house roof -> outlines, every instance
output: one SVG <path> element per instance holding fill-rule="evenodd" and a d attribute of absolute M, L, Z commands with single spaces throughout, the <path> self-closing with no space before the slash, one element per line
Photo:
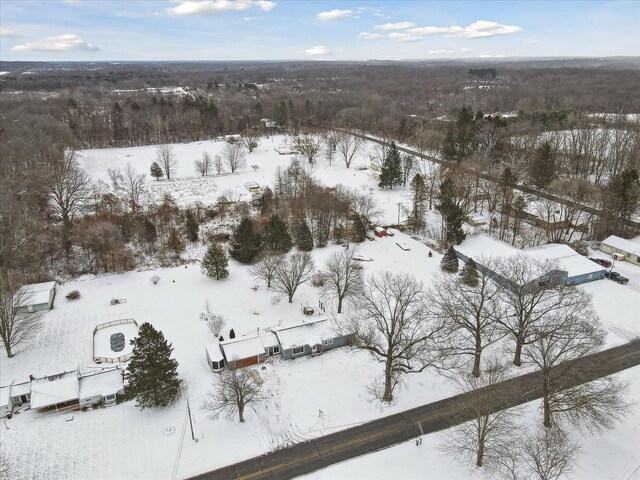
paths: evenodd
<path fill-rule="evenodd" d="M 602 243 L 612 247 L 621 251 L 621 253 L 624 252 L 629 253 L 640 256 L 640 244 L 633 241 L 621 238 L 614 235 L 609 236 L 609 237 L 602 241 Z"/>
<path fill-rule="evenodd" d="M 320 343 L 324 340 L 337 337 L 333 330 L 331 322 L 327 319 L 323 319 L 315 322 L 309 322 L 275 330 L 282 348 L 286 350 L 298 346 L 307 345 L 312 346 Z"/>
<path fill-rule="evenodd" d="M 26 382 L 18 384 L 13 384 L 11 387 L 11 395 L 12 397 L 16 397 L 22 395 L 29 394 L 31 391 L 31 386 L 30 382 Z"/>
<path fill-rule="evenodd" d="M 108 395 L 112 395 L 123 389 L 124 382 L 122 372 L 119 368 L 115 368 L 107 370 L 88 374 L 79 378 L 79 398 L 88 398 L 100 395 L 104 396 Z"/>
<path fill-rule="evenodd" d="M 250 336 L 243 336 L 242 338 L 225 341 L 220 343 L 227 360 L 243 359 L 259 355 L 265 353 L 265 348 L 278 345 L 278 338 L 271 332 L 264 332 L 259 334 Z"/>
<path fill-rule="evenodd" d="M 43 283 L 24 285 L 21 287 L 21 291 L 25 294 L 26 298 L 24 298 L 25 302 L 21 306 L 45 304 L 49 304 L 50 292 L 55 286 L 55 282 L 47 282 Z"/>
<path fill-rule="evenodd" d="M 3 386 L 5 387 L 0 387 L 0 406 L 8 406 L 9 404 L 10 396 L 10 392 L 11 386 Z"/>
<path fill-rule="evenodd" d="M 34 380 L 31 385 L 31 409 L 37 409 L 79 399 L 79 382 L 76 371 L 66 373 L 64 376 L 52 380 L 45 378 Z"/>
<path fill-rule="evenodd" d="M 215 344 L 210 344 L 205 347 L 207 353 L 210 360 L 213 361 L 218 361 L 223 360 L 224 357 L 220 348 L 220 344 L 217 342 L 213 343 Z"/>
<path fill-rule="evenodd" d="M 604 268 L 582 256 L 568 246 L 559 244 L 548 244 L 521 250 L 488 235 L 482 233 L 467 238 L 462 244 L 454 248 L 467 257 L 473 258 L 477 262 L 482 256 L 497 258 L 513 256 L 517 254 L 524 254 L 538 260 L 556 262 L 562 270 L 567 271 L 569 277 L 601 272 Z"/>

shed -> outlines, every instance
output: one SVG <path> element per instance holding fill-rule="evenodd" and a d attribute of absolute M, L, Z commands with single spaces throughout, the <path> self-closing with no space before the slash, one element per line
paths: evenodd
<path fill-rule="evenodd" d="M 13 410 L 13 406 L 10 393 L 11 385 L 0 387 L 0 419 L 11 415 Z"/>
<path fill-rule="evenodd" d="M 640 243 L 618 237 L 613 234 L 601 242 L 600 250 L 611 255 L 618 254 L 624 255 L 624 260 L 636 265 L 640 265 Z"/>
<path fill-rule="evenodd" d="M 486 225 L 486 220 L 483 215 L 477 214 L 472 214 L 474 213 L 467 215 L 466 219 L 468 224 L 472 226 L 479 226 Z"/>
<path fill-rule="evenodd" d="M 215 372 L 218 372 L 224 369 L 225 362 L 223 354 L 219 342 L 215 342 L 214 344 L 207 345 L 205 348 L 208 366 Z"/>
<path fill-rule="evenodd" d="M 329 319 L 324 319 L 313 322 L 304 323 L 275 330 L 282 349 L 282 354 L 285 360 L 293 359 L 305 355 L 313 355 L 320 354 L 328 350 L 346 345 L 350 339 L 350 335 L 344 336 L 335 332 Z"/>
<path fill-rule="evenodd" d="M 75 370 L 37 379 L 32 381 L 31 386 L 31 409 L 45 409 L 50 407 L 61 408 L 77 405 L 79 398 L 79 383 L 78 374 Z"/>
<path fill-rule="evenodd" d="M 53 308 L 56 291 L 55 282 L 43 282 L 45 283 L 31 284 L 22 286 L 20 290 L 23 295 L 22 302 L 20 306 L 20 311 L 30 313 L 40 311 L 47 311 Z"/>
<path fill-rule="evenodd" d="M 260 191 L 260 186 L 258 183 L 251 181 L 250 182 L 246 182 L 244 185 L 247 190 L 252 193 L 256 193 Z"/>
<path fill-rule="evenodd" d="M 386 237 L 387 235 L 387 231 L 383 227 L 377 226 L 374 230 L 374 234 L 379 237 Z"/>
<path fill-rule="evenodd" d="M 81 375 L 79 379 L 79 401 L 80 407 L 88 407 L 96 405 L 103 401 L 106 405 L 115 403 L 117 395 L 124 395 L 124 378 L 123 371 L 118 367 L 116 367 Z"/>

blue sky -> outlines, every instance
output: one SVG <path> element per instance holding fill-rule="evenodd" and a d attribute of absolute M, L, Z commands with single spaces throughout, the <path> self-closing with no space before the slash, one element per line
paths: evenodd
<path fill-rule="evenodd" d="M 152 0 L 138 1 L 116 0 L 1 0 L 0 5 L 0 60 L 68 60 L 269 60 L 298 59 L 330 60 L 413 59 L 479 57 L 591 56 L 640 55 L 640 1 L 445 1 L 393 1 L 235 0 Z"/>

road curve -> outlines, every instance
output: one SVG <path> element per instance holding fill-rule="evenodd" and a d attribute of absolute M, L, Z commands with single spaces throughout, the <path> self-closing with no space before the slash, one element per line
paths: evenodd
<path fill-rule="evenodd" d="M 457 425 L 471 419 L 464 406 L 470 395 L 482 395 L 484 388 L 472 393 L 465 393 L 365 423 L 361 425 L 303 442 L 190 478 L 193 480 L 221 480 L 234 479 L 273 480 L 286 479 L 309 473 L 336 463 L 394 445 L 417 437 L 422 434 L 431 433 Z M 568 362 L 556 368 L 571 369 L 572 374 L 564 387 L 569 388 L 640 365 L 640 339 Z M 540 372 L 533 372 L 501 382 L 497 395 L 495 385 L 491 391 L 492 398 L 496 399 L 495 410 L 507 409 L 542 397 Z"/>

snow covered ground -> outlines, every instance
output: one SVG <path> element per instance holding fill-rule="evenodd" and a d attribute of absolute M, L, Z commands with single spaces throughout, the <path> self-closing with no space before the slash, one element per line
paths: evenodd
<path fill-rule="evenodd" d="M 172 343 L 185 389 L 183 399 L 169 410 L 141 411 L 131 402 L 86 412 L 40 415 L 24 410 L 0 427 L 0 441 L 15 479 L 63 479 L 158 479 L 183 478 L 269 451 L 278 446 L 323 434 L 449 396 L 454 388 L 433 371 L 407 376 L 392 406 L 383 406 L 371 398 L 368 388 L 382 374 L 382 367 L 365 354 L 342 348 L 314 358 L 301 358 L 294 361 L 272 360 L 259 369 L 269 401 L 256 412 L 248 412 L 244 425 L 233 419 L 210 420 L 200 406 L 217 378 L 206 365 L 205 346 L 214 340 L 199 316 L 208 300 L 214 312 L 225 317 L 238 336 L 261 328 L 292 325 L 304 321 L 301 305 L 318 305 L 320 290 L 308 285 L 301 287 L 290 305 L 285 299 L 273 304 L 274 293 L 253 279 L 246 267 L 230 261 L 230 278 L 217 282 L 202 275 L 198 264 L 116 275 L 83 277 L 59 286 L 54 310 L 46 313 L 42 330 L 11 359 L 0 353 L 0 385 L 80 366 L 85 370 L 92 368 L 93 330 L 98 324 L 133 317 L 139 325 L 150 321 Z M 152 196 L 168 190 L 184 205 L 197 201 L 212 203 L 224 190 L 234 190 L 248 197 L 244 182 L 255 181 L 261 185 L 271 184 L 276 167 L 289 164 L 291 156 L 280 156 L 273 150 L 285 140 L 282 136 L 263 140 L 259 148 L 249 156 L 247 169 L 235 175 L 205 178 L 193 176 L 193 161 L 206 149 L 212 156 L 221 151 L 222 142 L 197 142 L 174 146 L 179 162 L 176 180 L 148 181 Z M 415 444 L 402 445 L 316 473 L 311 478 L 424 478 L 426 472 L 438 478 L 468 478 L 469 472 L 451 459 L 440 457 L 437 451 L 438 435 L 426 437 L 418 457 Z M 586 285 L 605 325 L 611 330 L 609 345 L 624 343 L 629 335 L 640 335 L 637 313 L 640 309 L 640 268 L 618 262 L 615 269 L 632 279 L 626 287 L 606 279 Z M 427 284 L 439 270 L 441 255 L 428 256 L 429 247 L 399 232 L 395 237 L 380 238 L 360 244 L 359 253 L 374 260 L 362 263 L 366 275 L 385 270 L 410 272 Z M 605 457 L 610 472 L 627 472 L 631 459 L 626 454 L 640 430 L 640 417 L 636 409 L 623 426 L 605 436 L 588 439 L 580 466 L 581 478 L 603 478 L 597 459 Z M 399 203 L 407 203 L 406 190 L 380 191 L 368 171 L 348 170 L 338 160 L 331 166 L 320 160 L 315 175 L 328 186 L 340 183 L 366 191 L 372 190 L 383 208 L 380 223 L 396 223 Z M 146 174 L 155 156 L 155 146 L 82 151 L 83 167 L 95 178 L 107 180 L 107 169 L 131 164 Z M 330 254 L 342 247 L 333 246 L 312 251 L 317 267 L 322 267 Z M 623 374 L 634 382 L 633 397 L 639 399 L 640 370 L 636 368 Z M 191 439 L 187 415 L 187 399 L 191 407 L 196 442 Z M 82 297 L 71 303 L 63 298 L 71 290 L 80 290 Z M 110 305 L 110 298 L 127 298 L 124 304 Z M 162 278 L 156 286 L 149 279 L 155 273 Z M 411 250 L 401 250 L 395 242 L 405 243 Z M 365 154 L 356 164 L 369 163 Z"/>

